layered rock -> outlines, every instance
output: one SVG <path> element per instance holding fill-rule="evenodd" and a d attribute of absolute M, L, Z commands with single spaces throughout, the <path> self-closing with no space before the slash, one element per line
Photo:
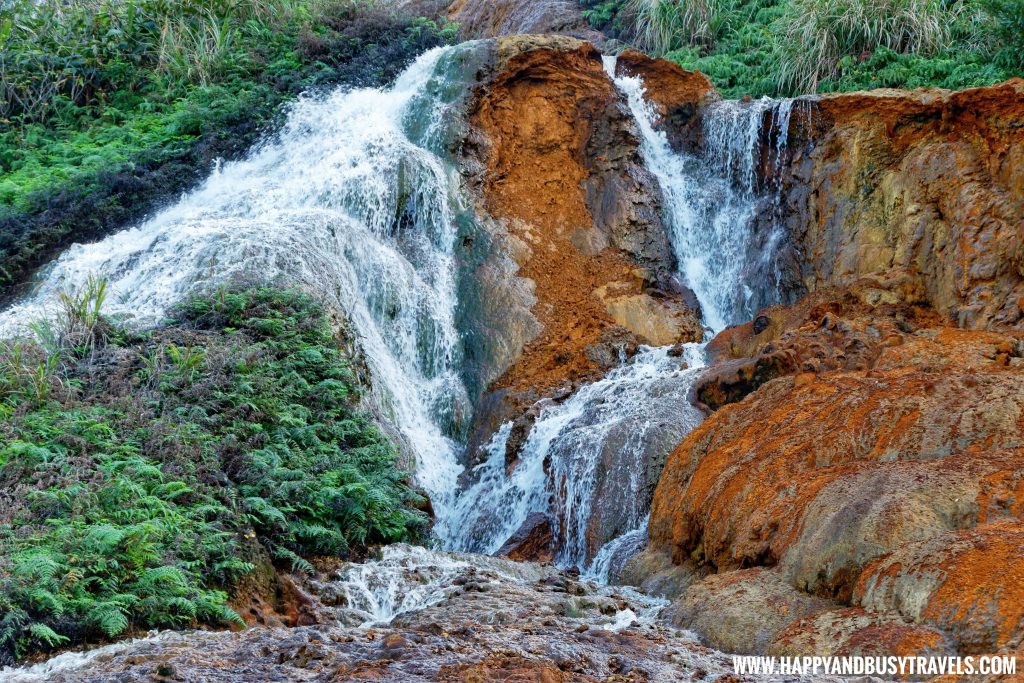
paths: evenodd
<path fill-rule="evenodd" d="M 1024 562 L 1018 542 L 1024 486 L 1024 333 L 957 329 L 922 305 L 901 300 L 898 287 L 882 288 L 877 280 L 862 280 L 847 290 L 817 293 L 795 307 L 767 309 L 754 321 L 721 334 L 710 348 L 718 361 L 697 391 L 720 407 L 670 455 L 655 495 L 650 526 L 652 552 L 668 553 L 677 565 L 709 568 L 719 575 L 685 587 L 679 607 L 734 600 L 736 586 L 762 594 L 764 580 L 748 577 L 749 567 L 763 567 L 792 590 L 864 609 L 825 617 L 788 612 L 770 636 L 745 631 L 759 651 L 790 652 L 832 638 L 837 652 L 992 652 L 1017 640 L 1024 628 L 1016 593 Z M 707 642 L 726 648 L 733 646 L 711 628 Z M 768 367 L 771 377 L 750 379 Z"/>
<path fill-rule="evenodd" d="M 790 158 L 781 178 L 782 212 L 791 241 L 800 254 L 799 276 L 808 291 L 831 285 L 845 285 L 865 275 L 904 276 L 919 289 L 920 299 L 961 326 L 981 329 L 994 324 L 1018 324 L 1024 311 L 1024 80 L 1016 79 L 997 86 L 955 92 L 936 90 L 873 92 L 801 98 L 794 104 L 789 133 Z"/>
<path fill-rule="evenodd" d="M 496 371 L 477 384 L 493 393 L 482 400 L 478 429 L 486 436 L 500 423 L 541 398 L 598 378 L 619 361 L 620 351 L 645 343 L 661 345 L 699 339 L 702 333 L 697 315 L 672 277 L 674 258 L 661 218 L 660 190 L 641 160 L 635 124 L 603 67 L 600 53 L 591 45 L 566 38 L 518 36 L 494 42 L 494 60 L 469 113 L 473 131 L 463 152 L 486 227 L 487 248 L 480 250 L 467 299 L 506 304 L 474 312 L 482 321 L 472 326 L 493 339 L 488 346 L 501 348 L 490 364 Z M 506 321 L 506 310 L 531 312 L 528 320 L 515 313 L 513 325 Z M 703 77 L 678 70 L 680 80 Z M 689 97 L 692 88 L 678 87 L 679 97 Z M 661 68 L 659 62 L 646 60 L 651 69 Z"/>

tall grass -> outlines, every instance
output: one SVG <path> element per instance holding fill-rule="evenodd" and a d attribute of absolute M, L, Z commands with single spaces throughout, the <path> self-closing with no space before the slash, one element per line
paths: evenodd
<path fill-rule="evenodd" d="M 628 9 L 635 18 L 635 30 L 637 42 L 645 49 L 660 55 L 685 46 L 712 46 L 728 26 L 742 15 L 741 4 L 735 0 L 628 0 Z"/>
<path fill-rule="evenodd" d="M 943 0 L 792 0 L 779 22 L 779 37 L 775 59 L 776 76 L 780 90 L 784 92 L 815 92 L 822 81 L 837 77 L 844 56 L 867 56 L 881 46 L 897 53 L 911 53 L 924 56 L 933 55 L 951 46 L 955 25 L 965 10 L 964 1 L 947 2 Z"/>
<path fill-rule="evenodd" d="M 169 76 L 174 82 L 206 85 L 223 72 L 233 59 L 245 59 L 244 51 L 236 50 L 240 28 L 277 30 L 305 11 L 309 3 L 299 0 L 78 0 L 13 0 L 0 4 L 0 120 L 24 122 L 45 120 L 62 98 L 80 107 L 101 100 L 105 94 L 117 89 L 133 90 L 142 87 L 152 71 Z"/>

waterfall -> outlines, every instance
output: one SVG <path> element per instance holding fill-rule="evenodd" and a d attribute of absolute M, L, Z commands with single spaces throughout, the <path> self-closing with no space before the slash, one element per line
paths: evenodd
<path fill-rule="evenodd" d="M 487 459 L 471 472 L 471 484 L 455 502 L 450 525 L 456 534 L 446 540 L 455 548 L 494 554 L 535 513 L 546 513 L 553 523 L 558 565 L 579 568 L 592 578 L 605 581 L 645 544 L 650 498 L 666 454 L 701 421 L 702 414 L 689 403 L 689 393 L 703 365 L 703 344 L 686 345 L 684 359 L 670 357 L 668 348 L 647 348 L 603 379 L 582 388 L 565 401 L 543 406 L 519 453 L 520 462 L 509 469 L 505 454 L 513 423 L 502 425 L 485 449 Z M 779 233 L 774 225 L 766 239 L 759 239 L 754 221 L 767 196 L 759 180 L 762 163 L 781 164 L 785 150 L 793 101 L 717 102 L 703 112 L 705 144 L 700 156 L 673 151 L 664 132 L 660 131 L 640 78 L 615 75 L 615 57 L 606 57 L 605 69 L 625 98 L 639 130 L 642 158 L 657 180 L 664 199 L 664 218 L 682 275 L 701 303 L 705 325 L 715 331 L 750 318 L 759 307 L 775 301 L 774 280 L 762 274 L 772 266 Z M 762 146 L 765 120 L 775 146 Z M 771 158 L 761 159 L 764 147 Z"/>
<path fill-rule="evenodd" d="M 159 323 L 171 306 L 191 292 L 208 289 L 235 278 L 279 281 L 312 290 L 348 317 L 371 366 L 377 402 L 415 454 L 417 481 L 428 491 L 439 514 L 443 515 L 461 470 L 456 461 L 458 446 L 450 436 L 453 422 L 468 411 L 466 394 L 459 377 L 459 336 L 454 323 L 456 297 L 454 251 L 457 215 L 469 212 L 459 191 L 458 167 L 444 159 L 441 150 L 454 103 L 467 89 L 459 81 L 460 54 L 472 48 L 437 48 L 422 55 L 387 89 L 336 90 L 323 97 L 304 97 L 292 106 L 282 131 L 243 160 L 222 165 L 198 189 L 144 223 L 93 244 L 72 246 L 46 270 L 31 295 L 0 315 L 0 334 L 9 335 L 52 312 L 62 291 L 82 284 L 90 273 L 107 278 L 110 295 L 106 312 L 141 325 Z"/>
<path fill-rule="evenodd" d="M 461 340 L 456 325 L 456 226 L 474 212 L 463 192 L 457 163 L 448 157 L 447 143 L 463 122 L 456 109 L 473 79 L 462 59 L 475 45 L 427 51 L 388 89 L 337 90 L 324 96 L 301 98 L 290 110 L 284 129 L 243 160 L 219 166 L 201 187 L 140 225 L 93 244 L 73 246 L 43 272 L 30 295 L 0 315 L 0 335 L 9 335 L 55 310 L 60 294 L 96 274 L 107 279 L 110 296 L 107 312 L 139 325 L 158 324 L 181 298 L 237 278 L 295 284 L 316 293 L 349 320 L 372 370 L 375 400 L 415 458 L 415 478 L 432 498 L 440 540 L 451 549 L 493 554 L 536 512 L 551 521 L 558 565 L 579 568 L 602 581 L 644 542 L 650 498 L 668 452 L 701 420 L 688 398 L 703 363 L 703 345 L 641 349 L 635 357 L 561 402 L 543 402 L 514 464 L 506 461 L 513 424 L 502 425 L 486 448 L 486 459 L 469 474 L 467 488 L 459 494 L 459 423 L 471 410 L 461 379 Z M 759 179 L 764 163 L 781 163 L 787 140 L 792 101 L 720 102 L 704 110 L 705 148 L 701 154 L 676 153 L 657 126 L 640 78 L 616 77 L 613 59 L 605 65 L 639 126 L 642 159 L 656 178 L 664 198 L 664 217 L 683 277 L 699 298 L 708 328 L 716 331 L 743 319 L 774 296 L 764 280 L 751 277 L 772 263 L 774 238 L 759 241 L 753 224 L 766 195 Z M 372 621 L 402 610 L 392 581 L 378 586 L 371 575 L 351 576 L 351 586 L 366 586 L 365 595 L 350 594 Z M 773 144 L 762 145 L 766 120 Z"/>
<path fill-rule="evenodd" d="M 521 461 L 508 473 L 506 469 L 506 446 L 512 423 L 503 424 L 486 448 L 489 457 L 472 471 L 473 483 L 458 497 L 449 526 L 456 534 L 447 541 L 455 549 L 494 554 L 533 512 L 547 513 L 554 523 L 558 565 L 587 569 L 600 547 L 620 536 L 646 527 L 649 501 L 660 466 L 652 465 L 701 421 L 701 412 L 689 403 L 688 393 L 703 364 L 702 345 L 688 344 L 680 357 L 673 354 L 670 347 L 643 348 L 635 357 L 596 382 L 581 388 L 562 403 L 551 403 L 542 408 L 520 452 Z M 596 578 L 607 579 L 608 560 L 594 566 Z"/>
<path fill-rule="evenodd" d="M 707 106 L 702 114 L 704 145 L 700 156 L 673 150 L 664 132 L 657 129 L 655 112 L 646 98 L 641 78 L 615 75 L 615 57 L 605 57 L 606 69 L 624 96 L 641 133 L 641 152 L 649 170 L 656 176 L 664 198 L 666 222 L 682 276 L 701 302 L 705 325 L 716 331 L 751 318 L 760 307 L 776 302 L 775 277 L 770 279 L 760 274 L 774 267 L 775 249 L 781 236 L 777 228 L 761 241 L 752 226 L 760 210 L 774 203 L 759 191 L 758 175 L 762 162 L 780 164 L 788 137 L 793 100 L 760 99 L 752 102 L 720 101 Z M 765 116 L 769 121 L 769 133 L 775 137 L 774 159 L 761 159 Z"/>

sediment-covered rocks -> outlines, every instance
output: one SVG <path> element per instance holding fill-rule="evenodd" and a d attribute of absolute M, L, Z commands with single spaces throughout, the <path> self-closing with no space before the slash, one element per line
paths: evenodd
<path fill-rule="evenodd" d="M 590 44 L 554 36 L 513 36 L 488 43 L 493 60 L 479 75 L 480 86 L 468 112 L 472 130 L 462 152 L 484 232 L 471 237 L 463 259 L 471 264 L 463 278 L 468 321 L 482 339 L 470 341 L 476 356 L 491 358 L 489 371 L 481 373 L 478 390 L 504 391 L 504 399 L 524 407 L 564 385 L 600 377 L 608 368 L 593 351 L 609 337 L 632 333 L 638 343 L 664 344 L 697 339 L 702 333 L 697 314 L 686 304 L 684 292 L 671 280 L 674 258 L 661 218 L 661 196 L 656 182 L 641 161 L 635 125 L 603 66 L 600 53 Z"/>
<path fill-rule="evenodd" d="M 1024 312 L 1024 80 L 1015 79 L 1000 85 L 959 91 L 879 91 L 801 98 L 794 104 L 789 133 L 790 162 L 781 173 L 781 211 L 790 240 L 799 253 L 800 278 L 809 291 L 830 285 L 844 285 L 866 275 L 900 274 L 919 286 L 923 300 L 959 325 L 974 328 L 1020 323 Z"/>
<path fill-rule="evenodd" d="M 745 570 L 716 574 L 692 585 L 668 608 L 664 617 L 677 626 L 695 631 L 712 647 L 741 654 L 754 654 L 763 652 L 781 631 L 800 618 L 826 611 L 834 606 L 827 601 L 796 590 L 771 569 L 754 568 Z"/>
<path fill-rule="evenodd" d="M 569 35 L 599 43 L 603 38 L 602 34 L 591 27 L 581 13 L 579 4 L 570 0 L 457 0 L 448 6 L 447 13 L 449 19 L 460 24 L 461 33 L 468 39 L 485 38 L 525 34 L 558 34 Z"/>
<path fill-rule="evenodd" d="M 760 590 L 747 567 L 760 567 L 793 589 L 865 611 L 790 622 L 760 649 L 790 652 L 832 637 L 841 652 L 865 651 L 871 633 L 891 652 L 993 652 L 1020 637 L 1021 620 L 1016 593 L 1024 568 L 1018 539 L 1024 490 L 1024 333 L 1018 331 L 973 331 L 950 326 L 921 304 L 900 302 L 897 288 L 888 289 L 888 304 L 875 297 L 879 284 L 871 279 L 841 292 L 813 295 L 796 307 L 764 310 L 755 321 L 723 333 L 712 345 L 712 356 L 723 360 L 710 370 L 697 394 L 730 398 L 672 452 L 655 493 L 650 526 L 652 552 L 670 553 L 677 564 L 710 567 L 719 575 L 689 586 L 676 603 L 682 608 L 723 581 Z M 739 372 L 773 356 L 787 361 L 774 378 L 744 383 Z"/>

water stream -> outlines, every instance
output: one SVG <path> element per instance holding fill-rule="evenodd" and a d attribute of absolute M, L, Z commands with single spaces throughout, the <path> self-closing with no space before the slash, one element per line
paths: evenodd
<path fill-rule="evenodd" d="M 453 250 L 458 214 L 467 212 L 456 165 L 440 153 L 453 104 L 466 93 L 459 60 L 473 45 L 425 52 L 387 89 L 337 90 L 324 97 L 304 97 L 292 106 L 282 131 L 243 160 L 222 165 L 201 187 L 143 224 L 92 244 L 76 244 L 48 267 L 29 297 L 0 314 L 0 336 L 20 332 L 29 321 L 53 315 L 61 291 L 81 285 L 91 273 L 106 278 L 110 294 L 106 312 L 140 325 L 157 324 L 174 304 L 192 292 L 214 287 L 233 279 L 277 280 L 309 289 L 348 317 L 372 368 L 376 402 L 416 456 L 417 482 L 427 490 L 439 515 L 444 515 L 461 470 L 456 457 L 459 446 L 451 436 L 453 422 L 470 410 L 459 374 L 461 341 L 455 325 L 456 288 Z"/>
<path fill-rule="evenodd" d="M 451 547 L 492 554 L 537 513 L 545 513 L 553 524 L 558 565 L 577 568 L 603 582 L 646 542 L 647 517 L 654 486 L 667 453 L 701 421 L 702 414 L 688 402 L 690 391 L 704 364 L 702 344 L 689 344 L 680 359 L 669 355 L 669 348 L 647 348 L 600 381 L 582 388 L 564 402 L 544 405 L 519 453 L 519 462 L 509 471 L 506 452 L 512 424 L 503 424 L 486 447 L 487 459 L 472 471 L 471 485 L 461 493 L 453 509 Z M 679 265 L 679 273 L 700 300 L 705 325 L 713 332 L 750 318 L 759 307 L 777 301 L 770 273 L 778 240 L 776 230 L 766 239 L 756 233 L 755 216 L 766 203 L 766 192 L 759 185 L 759 164 L 780 162 L 786 143 L 793 101 L 718 102 L 708 107 L 703 118 L 705 144 L 701 156 L 675 151 L 658 125 L 640 78 L 616 75 L 616 58 L 605 57 L 605 69 L 625 99 L 639 130 L 643 160 L 656 178 L 663 196 L 664 218 Z M 765 120 L 775 143 L 768 160 L 761 159 Z"/>
<path fill-rule="evenodd" d="M 494 554 L 533 512 L 546 514 L 553 523 L 558 565 L 578 568 L 602 582 L 645 542 L 651 496 L 666 455 L 702 418 L 688 396 L 704 362 L 702 344 L 644 349 L 600 380 L 580 389 L 563 401 L 543 403 L 513 467 L 505 460 L 512 423 L 498 429 L 464 491 L 458 492 L 460 449 L 455 424 L 472 410 L 460 378 L 461 340 L 456 324 L 456 225 L 473 211 L 463 192 L 457 162 L 447 157 L 444 140 L 457 120 L 453 107 L 469 90 L 461 59 L 473 45 L 427 51 L 388 89 L 339 90 L 325 96 L 301 98 L 291 109 L 284 129 L 242 161 L 223 165 L 198 189 L 144 223 L 93 244 L 73 246 L 43 272 L 31 295 L 0 314 L 0 336 L 23 332 L 27 322 L 53 314 L 61 291 L 82 284 L 90 273 L 106 277 L 111 294 L 108 312 L 142 325 L 155 324 L 184 296 L 238 278 L 291 282 L 315 292 L 349 319 L 373 373 L 375 400 L 415 456 L 415 477 L 432 499 L 443 544 L 449 549 Z M 751 279 L 773 260 L 772 240 L 755 234 L 754 220 L 766 194 L 757 181 L 766 119 L 777 164 L 786 144 L 791 102 L 717 103 L 705 112 L 705 152 L 699 156 L 674 151 L 658 127 L 639 78 L 616 76 L 613 58 L 605 64 L 638 126 L 643 159 L 659 183 L 680 273 L 699 298 L 707 327 L 716 331 L 746 318 L 774 297 L 770 281 Z M 405 550 L 359 568 L 351 566 L 337 580 L 368 625 L 441 599 L 461 564 Z"/>

